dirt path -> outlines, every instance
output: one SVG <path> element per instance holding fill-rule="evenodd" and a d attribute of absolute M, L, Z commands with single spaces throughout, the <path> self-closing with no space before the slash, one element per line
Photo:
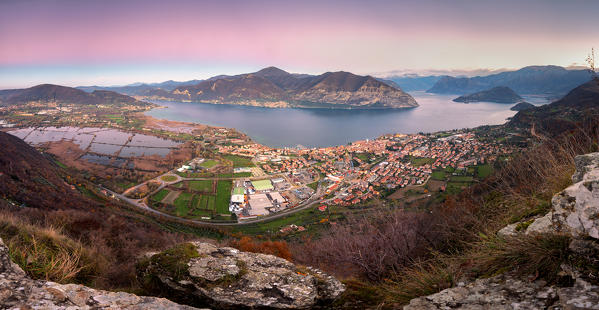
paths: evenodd
<path fill-rule="evenodd" d="M 170 191 L 168 195 L 167 193 L 167 196 L 163 198 L 162 202 L 166 204 L 173 204 L 177 197 L 180 195 L 181 191 Z"/>

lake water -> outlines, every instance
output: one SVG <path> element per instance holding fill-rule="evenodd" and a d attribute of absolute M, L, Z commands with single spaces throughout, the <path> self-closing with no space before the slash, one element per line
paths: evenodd
<path fill-rule="evenodd" d="M 272 147 L 294 147 L 298 145 L 309 147 L 321 147 L 339 145 L 358 140 L 377 137 L 387 133 L 414 133 L 476 127 L 482 125 L 492 125 L 501 124 L 517 112 L 508 110 L 514 104 L 502 104 L 481 102 L 468 104 L 452 102 L 456 95 L 440 95 L 421 92 L 409 92 L 421 106 L 410 109 L 386 110 L 351 110 L 270 108 L 194 103 L 151 101 L 167 108 L 154 109 L 145 113 L 156 118 L 235 128 L 247 134 L 256 142 Z M 539 97 L 526 97 L 525 100 L 536 105 L 548 103 L 546 99 Z"/>

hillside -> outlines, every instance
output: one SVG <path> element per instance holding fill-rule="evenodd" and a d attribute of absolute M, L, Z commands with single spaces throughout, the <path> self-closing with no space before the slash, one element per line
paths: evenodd
<path fill-rule="evenodd" d="M 213 78 L 194 85 L 177 87 L 168 95 L 160 96 L 166 99 L 225 104 L 236 104 L 273 107 L 337 108 L 397 108 L 414 107 L 418 105 L 412 97 L 401 90 L 369 76 L 360 76 L 347 72 L 328 72 L 317 76 L 296 74 L 292 74 L 274 67 L 269 67 L 254 73 L 245 74 L 234 76 L 222 76 Z"/>
<path fill-rule="evenodd" d="M 454 102 L 461 102 L 465 103 L 476 102 L 483 102 L 506 103 L 515 103 L 520 101 L 523 99 L 518 94 L 508 87 L 495 87 L 490 89 L 466 95 L 453 99 Z"/>
<path fill-rule="evenodd" d="M 79 209 L 88 208 L 96 204 L 81 195 L 79 191 L 75 190 L 63 179 L 66 175 L 57 165 L 22 140 L 10 134 L 0 132 L 0 170 L 0 193 L 11 202 L 21 206 L 32 207 L 46 210 L 69 209 Z"/>
<path fill-rule="evenodd" d="M 102 195 L 95 186 L 73 170 L 65 170 L 46 155 L 41 153 L 20 139 L 4 132 L 0 132 L 0 215 L 0 236 L 13 251 L 17 251 L 22 259 L 18 262 L 30 275 L 60 282 L 66 279 L 80 283 L 93 284 L 94 287 L 113 288 L 132 287 L 135 278 L 134 265 L 139 255 L 147 250 L 162 248 L 174 242 L 183 240 L 183 236 L 162 229 L 158 219 L 148 220 L 144 215 L 132 212 L 118 202 Z M 79 259 L 73 249 L 86 253 L 86 259 Z M 87 263 L 94 264 L 92 270 L 76 267 Z M 54 248 L 67 246 L 66 251 Z M 54 244 L 48 246 L 52 249 L 45 249 L 46 243 Z M 59 257 L 54 255 L 66 255 L 70 257 Z M 58 258 L 61 264 L 54 264 Z M 72 257 L 76 261 L 68 261 Z"/>
<path fill-rule="evenodd" d="M 480 76 L 468 78 L 464 77 L 459 78 L 447 76 L 441 77 L 427 92 L 433 93 L 454 94 L 464 94 L 476 92 L 499 86 L 505 86 L 510 88 L 519 94 L 541 94 L 560 97 L 581 84 L 589 81 L 592 77 L 587 70 L 568 70 L 562 67 L 556 66 L 528 66 L 515 71 L 504 72 L 487 76 Z"/>
<path fill-rule="evenodd" d="M 577 87 L 571 91 L 561 99 L 549 104 L 518 112 L 508 124 L 508 126 L 530 128 L 535 127 L 537 132 L 543 132 L 552 136 L 567 130 L 571 130 L 577 128 L 579 122 L 587 118 L 599 115 L 599 79 L 595 79 Z"/>
<path fill-rule="evenodd" d="M 43 84 L 24 89 L 6 90 L 0 93 L 0 104 L 7 105 L 22 104 L 30 102 L 56 102 L 68 104 L 99 105 L 97 104 L 146 104 L 128 96 L 116 92 L 103 90 L 97 90 L 90 93 L 74 88 L 50 84 Z"/>
<path fill-rule="evenodd" d="M 524 102 L 520 102 L 510 108 L 510 110 L 515 111 L 520 111 L 530 109 L 535 107 L 534 105 L 523 101 Z"/>

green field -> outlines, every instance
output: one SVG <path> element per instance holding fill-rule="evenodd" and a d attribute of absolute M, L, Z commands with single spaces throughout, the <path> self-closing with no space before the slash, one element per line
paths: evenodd
<path fill-rule="evenodd" d="M 487 164 L 483 165 L 481 165 L 477 166 L 477 174 L 478 178 L 483 179 L 487 177 L 493 173 L 493 169 L 491 165 Z"/>
<path fill-rule="evenodd" d="M 173 175 L 165 175 L 161 177 L 161 180 L 167 182 L 172 182 L 177 180 L 177 177 Z"/>
<path fill-rule="evenodd" d="M 250 157 L 239 156 L 235 155 L 229 155 L 231 154 L 227 155 L 224 155 L 223 158 L 232 162 L 234 168 L 241 167 L 253 167 L 255 166 L 252 161 Z"/>
<path fill-rule="evenodd" d="M 306 185 L 311 188 L 315 191 L 317 190 L 318 185 L 318 181 L 314 181 L 316 182 L 313 182 Z"/>
<path fill-rule="evenodd" d="M 446 175 L 444 171 L 433 171 L 431 175 L 431 179 L 435 180 L 444 181 L 446 177 Z"/>
<path fill-rule="evenodd" d="M 181 193 L 174 202 L 174 203 L 176 210 L 175 212 L 177 216 L 181 216 L 183 217 L 187 215 L 189 211 L 189 202 L 192 200 L 193 194 L 183 192 L 185 193 Z"/>
<path fill-rule="evenodd" d="M 233 177 L 237 178 L 250 177 L 252 176 L 252 173 L 250 172 L 241 172 L 239 173 L 235 173 L 234 172 Z"/>
<path fill-rule="evenodd" d="M 431 158 L 422 157 L 418 157 L 410 156 L 410 162 L 411 162 L 413 166 L 417 167 L 422 166 L 427 164 L 431 164 L 435 162 L 435 159 Z"/>
<path fill-rule="evenodd" d="M 189 181 L 188 183 L 188 187 L 191 191 L 204 192 L 212 192 L 213 186 L 213 181 L 209 180 L 199 180 L 195 181 Z"/>
<path fill-rule="evenodd" d="M 232 182 L 230 181 L 218 181 L 217 188 L 217 194 L 215 203 L 216 205 L 216 212 L 219 214 L 229 214 L 229 203 L 231 198 Z"/>
<path fill-rule="evenodd" d="M 199 165 L 202 167 L 208 169 L 213 167 L 217 165 L 218 163 L 218 161 L 210 159 L 207 159 Z"/>
<path fill-rule="evenodd" d="M 158 202 L 162 201 L 166 196 L 169 192 L 169 190 L 165 189 L 163 189 L 151 197 L 152 200 Z"/>

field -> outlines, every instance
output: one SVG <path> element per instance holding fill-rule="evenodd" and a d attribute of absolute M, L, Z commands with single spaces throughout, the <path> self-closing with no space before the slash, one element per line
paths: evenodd
<path fill-rule="evenodd" d="M 477 166 L 477 174 L 478 178 L 483 179 L 487 177 L 493 173 L 493 169 L 491 165 L 487 164 L 483 165 L 481 165 Z"/>
<path fill-rule="evenodd" d="M 213 192 L 213 181 L 209 180 L 199 180 L 197 181 L 190 181 L 188 182 L 188 186 L 191 191 L 198 192 Z"/>
<path fill-rule="evenodd" d="M 232 162 L 234 168 L 241 167 L 253 167 L 255 166 L 250 157 L 246 157 L 234 155 L 224 155 L 223 158 Z"/>
<path fill-rule="evenodd" d="M 230 220 L 229 204 L 232 185 L 232 181 L 197 180 L 193 181 L 180 182 L 162 190 L 152 196 L 150 201 L 155 203 L 155 207 L 159 210 L 166 213 L 189 219 L 200 219 L 204 217 L 208 217 L 213 219 Z M 161 202 L 163 204 L 156 204 Z"/>
<path fill-rule="evenodd" d="M 413 166 L 417 167 L 422 166 L 427 164 L 431 164 L 435 162 L 435 159 L 431 158 L 421 157 L 416 157 L 410 156 L 410 162 L 411 162 Z"/>
<path fill-rule="evenodd" d="M 231 198 L 232 182 L 230 181 L 218 181 L 217 187 L 216 206 L 216 212 L 219 214 L 229 214 L 229 202 Z"/>
<path fill-rule="evenodd" d="M 200 166 L 204 168 L 209 169 L 217 165 L 218 163 L 218 161 L 210 159 L 206 159 L 205 161 L 200 164 Z"/>
<path fill-rule="evenodd" d="M 152 195 L 152 200 L 159 202 L 161 201 L 168 195 L 169 191 L 165 189 L 163 189 L 161 190 L 153 196 Z"/>

